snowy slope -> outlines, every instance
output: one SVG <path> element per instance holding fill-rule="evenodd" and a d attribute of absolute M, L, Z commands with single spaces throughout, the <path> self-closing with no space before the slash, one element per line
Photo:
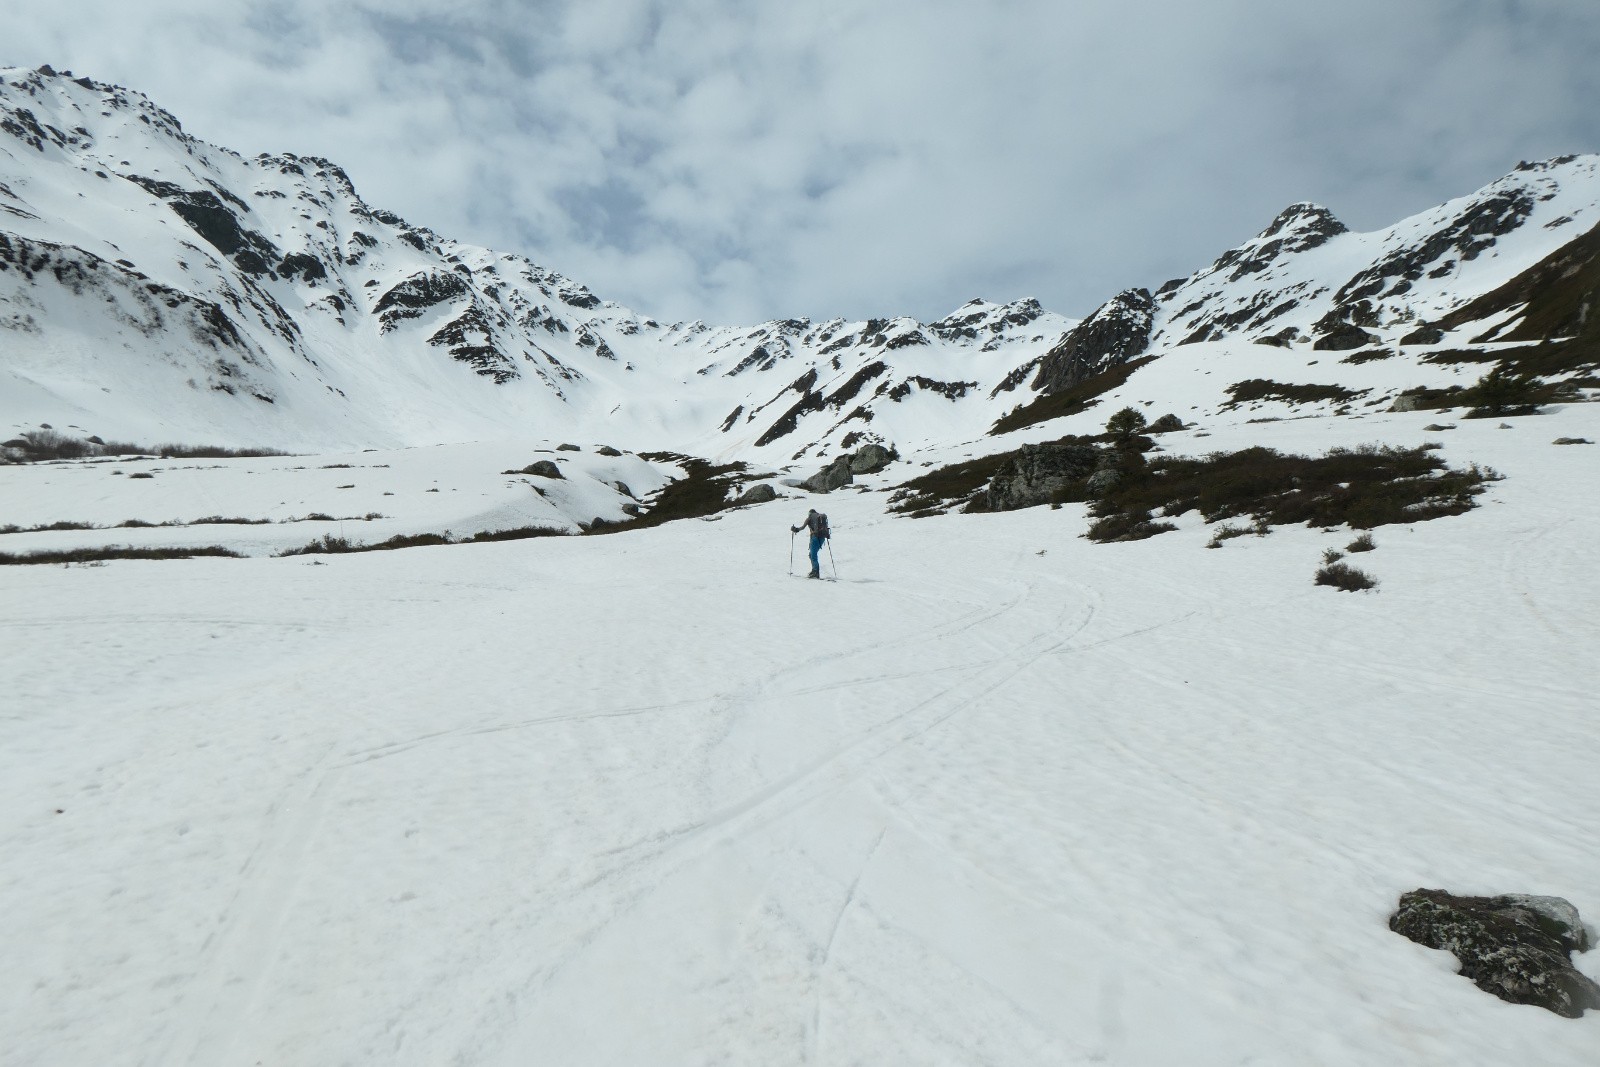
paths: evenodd
<path fill-rule="evenodd" d="M 1600 407 L 1576 404 L 1538 418 L 1469 422 L 1442 438 L 1451 462 L 1489 462 L 1506 474 L 1478 509 L 1456 519 L 1381 528 L 1363 564 L 1384 582 L 1378 595 L 1347 596 L 1309 584 L 1320 553 L 1351 534 L 1291 528 L 1208 552 L 1196 523 L 1154 540 L 1106 547 L 1081 540 L 1082 506 L 924 520 L 885 519 L 881 493 L 831 495 L 838 583 L 799 582 L 784 573 L 798 499 L 639 533 L 330 557 L 4 568 L 6 711 L 0 718 L 0 897 L 13 964 L 0 973 L 0 1064 L 17 1065 L 882 1063 L 887 1064 L 1593 1064 L 1600 1024 L 1496 1001 L 1384 925 L 1399 893 L 1421 886 L 1563 894 L 1595 922 L 1600 859 L 1588 836 L 1600 798 L 1594 574 L 1600 474 L 1589 448 L 1551 446 L 1556 434 L 1600 439 Z M 1307 448 L 1422 438 L 1426 412 L 1215 426 L 1215 441 Z M 91 499 L 75 478 L 112 478 L 90 464 L 9 468 L 5 497 L 59 494 L 36 518 Z M 237 477 L 224 506 L 256 513 L 279 502 L 283 483 Z M 473 450 L 426 449 L 446 489 L 491 458 Z M 200 480 L 172 484 L 169 509 L 191 515 L 214 506 Z M 388 470 L 327 470 L 363 484 Z"/>

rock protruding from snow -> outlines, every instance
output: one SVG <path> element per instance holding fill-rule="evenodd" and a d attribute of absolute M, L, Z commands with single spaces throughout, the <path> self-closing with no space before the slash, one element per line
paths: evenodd
<path fill-rule="evenodd" d="M 1147 288 L 1127 289 L 1104 304 L 1070 331 L 1040 361 L 1032 387 L 1047 393 L 1062 391 L 1112 367 L 1125 363 L 1143 353 L 1149 345 L 1156 303 Z"/>
<path fill-rule="evenodd" d="M 1428 947 L 1451 951 L 1461 963 L 1460 973 L 1482 989 L 1512 1003 L 1538 1005 L 1567 1018 L 1579 1018 L 1587 1008 L 1600 1008 L 1600 985 L 1572 967 L 1569 952 L 1588 950 L 1592 940 L 1575 907 L 1563 898 L 1514 894 L 1491 897 L 1455 896 L 1443 890 L 1420 889 L 1403 894 L 1389 922 L 1390 929 Z"/>
<path fill-rule="evenodd" d="M 992 477 L 985 495 L 985 503 L 991 511 L 1009 511 L 1051 502 L 1066 488 L 1093 475 L 1101 467 L 1103 449 L 1088 444 L 1062 443 L 1046 443 L 1023 446 L 1008 464 Z"/>
<path fill-rule="evenodd" d="M 835 459 L 826 467 L 801 483 L 801 487 L 816 493 L 827 493 L 851 483 L 853 479 L 851 468 L 851 459 L 849 455 L 841 455 Z"/>
<path fill-rule="evenodd" d="M 856 450 L 850 457 L 850 469 L 853 474 L 867 474 L 879 472 L 897 457 L 894 449 L 875 443 L 869 443 Z"/>
<path fill-rule="evenodd" d="M 735 500 L 735 506 L 745 506 L 768 502 L 777 499 L 776 489 L 768 483 L 759 483 L 749 487 Z"/>

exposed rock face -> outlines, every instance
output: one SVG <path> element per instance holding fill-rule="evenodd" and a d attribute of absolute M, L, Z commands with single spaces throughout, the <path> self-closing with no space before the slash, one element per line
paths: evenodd
<path fill-rule="evenodd" d="M 1213 272 L 1231 271 L 1228 280 L 1233 281 L 1265 270 L 1282 255 L 1305 251 L 1318 247 L 1333 237 L 1347 232 L 1348 228 L 1325 208 L 1312 203 L 1303 202 L 1291 205 L 1278 215 L 1268 227 L 1252 241 L 1223 255 L 1213 265 Z"/>
<path fill-rule="evenodd" d="M 601 445 L 595 450 L 598 454 L 610 457 L 617 457 L 622 455 L 622 452 L 611 446 L 607 445 Z"/>
<path fill-rule="evenodd" d="M 883 469 L 898 456 L 892 449 L 876 443 L 870 443 L 863 446 L 850 456 L 850 469 L 853 474 L 862 474 L 875 473 Z"/>
<path fill-rule="evenodd" d="M 1147 434 L 1159 434 L 1184 430 L 1184 424 L 1181 418 L 1174 414 L 1168 413 L 1158 418 L 1142 431 Z"/>
<path fill-rule="evenodd" d="M 1380 338 L 1355 325 L 1347 324 L 1338 324 L 1318 339 L 1312 347 L 1319 351 L 1342 351 L 1353 350 L 1379 343 Z"/>
<path fill-rule="evenodd" d="M 1093 475 L 1101 464 L 1103 450 L 1091 445 L 1046 443 L 1035 445 L 1024 445 L 1012 461 L 993 476 L 985 493 L 985 503 L 992 511 L 1007 511 L 1044 504 L 1070 485 Z"/>
<path fill-rule="evenodd" d="M 1398 296 L 1408 292 L 1425 271 L 1436 277 L 1448 274 L 1456 265 L 1456 258 L 1471 261 L 1494 245 L 1497 238 L 1516 230 L 1532 211 L 1535 199 L 1526 189 L 1503 189 L 1481 197 L 1459 216 L 1426 238 L 1399 249 L 1355 276 L 1334 297 L 1339 303 L 1377 296 Z"/>
<path fill-rule="evenodd" d="M 1600 1008 L 1600 986 L 1572 967 L 1568 953 L 1591 948 L 1590 937 L 1573 906 L 1562 898 L 1511 894 L 1493 897 L 1458 897 L 1441 890 L 1421 889 L 1403 894 L 1397 910 L 1389 920 L 1390 929 L 1428 947 L 1452 951 L 1461 963 L 1460 974 L 1471 979 L 1479 988 L 1512 1003 L 1534 1004 L 1571 1019 L 1580 1017 L 1587 1008 Z"/>
<path fill-rule="evenodd" d="M 750 487 L 736 499 L 735 506 L 741 506 L 768 502 L 777 498 L 776 490 L 772 485 L 765 483 L 759 483 Z"/>
<path fill-rule="evenodd" d="M 1128 289 L 1103 305 L 1064 336 L 1040 361 L 1032 387 L 1047 393 L 1065 390 L 1111 367 L 1125 363 L 1143 353 L 1150 341 L 1155 303 L 1148 289 Z"/>
<path fill-rule="evenodd" d="M 812 492 L 826 493 L 851 483 L 853 479 L 850 465 L 852 458 L 848 455 L 840 455 L 826 467 L 810 478 L 801 483 L 802 487 Z"/>

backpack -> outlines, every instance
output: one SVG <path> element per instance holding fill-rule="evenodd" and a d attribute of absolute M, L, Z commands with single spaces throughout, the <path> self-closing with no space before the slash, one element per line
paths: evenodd
<path fill-rule="evenodd" d="M 826 515 L 822 513 L 817 513 L 812 529 L 813 535 L 824 539 L 829 539 L 831 535 L 828 520 Z"/>

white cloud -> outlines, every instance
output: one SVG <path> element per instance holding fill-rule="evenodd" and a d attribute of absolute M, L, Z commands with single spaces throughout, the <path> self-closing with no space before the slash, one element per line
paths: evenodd
<path fill-rule="evenodd" d="M 1120 288 L 1188 272 L 1257 230 L 1288 201 L 1320 199 L 1356 227 L 1373 227 L 1481 185 L 1522 159 L 1600 148 L 1592 57 L 1600 43 L 1600 5 L 1526 0 L 1352 0 L 1339 6 L 1274 0 L 1001 0 L 980 6 L 944 0 L 661 0 L 409 0 L 330 4 L 307 0 L 218 5 L 201 0 L 82 1 L 11 19 L 5 63 L 51 64 L 144 90 L 199 135 L 245 152 L 291 150 L 341 162 L 369 200 L 454 237 L 527 254 L 657 318 L 732 321 L 791 315 L 939 315 L 976 294 L 1004 300 L 1032 294 L 1063 313 L 1084 313 Z"/>

